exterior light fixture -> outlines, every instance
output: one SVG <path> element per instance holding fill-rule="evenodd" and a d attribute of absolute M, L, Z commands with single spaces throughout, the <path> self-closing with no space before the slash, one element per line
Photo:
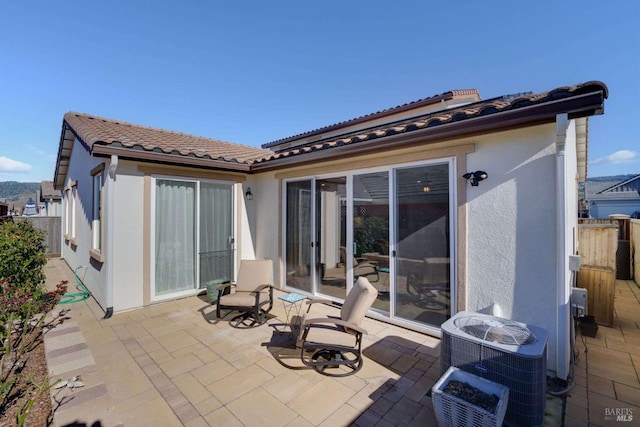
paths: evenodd
<path fill-rule="evenodd" d="M 424 193 L 428 193 L 432 190 L 431 189 L 428 179 L 425 178 L 424 183 L 424 185 L 422 180 L 417 180 L 417 184 L 422 185 L 422 190 Z"/>
<path fill-rule="evenodd" d="M 253 195 L 250 187 L 248 187 L 245 193 L 245 196 L 246 200 L 253 200 Z"/>
<path fill-rule="evenodd" d="M 488 174 L 484 171 L 474 171 L 476 172 L 471 172 L 463 174 L 463 178 L 468 180 L 470 181 L 472 186 L 478 186 L 478 183 L 488 177 Z"/>

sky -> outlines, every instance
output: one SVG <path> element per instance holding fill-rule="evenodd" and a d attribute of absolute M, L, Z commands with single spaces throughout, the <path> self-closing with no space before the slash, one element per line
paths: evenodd
<path fill-rule="evenodd" d="M 472 1 L 443 2 L 419 1 L 206 1 L 124 0 L 104 1 L 0 0 L 0 181 L 36 182 L 53 179 L 64 113 L 71 111 L 254 146 L 452 90 L 477 88 L 483 99 L 527 91 L 536 93 L 593 80 L 601 80 L 610 88 L 604 114 L 589 119 L 589 177 L 640 173 L 640 0 Z"/>

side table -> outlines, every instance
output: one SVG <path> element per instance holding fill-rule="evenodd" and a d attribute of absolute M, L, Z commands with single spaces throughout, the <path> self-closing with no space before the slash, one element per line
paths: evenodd
<path fill-rule="evenodd" d="M 300 318 L 300 312 L 303 305 L 303 301 L 308 297 L 297 293 L 293 292 L 282 295 L 278 296 L 278 297 L 283 303 L 286 319 L 284 326 L 289 326 L 292 336 L 293 334 L 293 319 L 292 314 L 293 312 L 298 319 Z"/>

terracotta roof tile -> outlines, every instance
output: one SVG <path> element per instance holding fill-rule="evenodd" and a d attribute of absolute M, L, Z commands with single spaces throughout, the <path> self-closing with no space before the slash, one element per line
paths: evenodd
<path fill-rule="evenodd" d="M 427 129 L 534 106 L 551 104 L 555 101 L 601 91 L 605 99 L 608 95 L 606 86 L 602 82 L 592 81 L 573 86 L 563 87 L 537 94 L 520 94 L 494 98 L 454 108 L 427 113 L 421 116 L 356 131 L 331 138 L 293 147 L 277 152 L 262 148 L 252 147 L 160 129 L 142 126 L 69 111 L 64 117 L 63 139 L 65 135 L 64 128 L 70 128 L 89 150 L 93 151 L 98 145 L 101 153 L 106 153 L 101 147 L 125 148 L 130 150 L 134 159 L 136 150 L 142 153 L 158 153 L 198 159 L 210 160 L 226 163 L 232 170 L 234 164 L 240 164 L 247 171 L 270 167 L 269 161 L 299 156 L 310 153 L 366 142 L 376 143 L 375 140 L 422 130 L 428 132 Z M 66 173 L 66 169 L 57 166 L 55 176 Z M 444 94 L 463 94 L 467 91 L 452 91 Z M 423 100 L 440 99 L 444 95 L 437 95 Z M 59 163 L 63 161 L 61 140 Z M 299 138 L 305 138 L 309 133 L 304 133 Z M 373 117 L 378 113 L 374 113 L 365 117 Z M 295 141 L 296 137 L 291 137 L 287 140 Z M 421 101 L 416 101 L 405 105 L 415 104 Z M 351 124 L 354 119 L 343 123 Z M 200 162 L 200 166 L 209 164 Z"/>
<path fill-rule="evenodd" d="M 91 149 L 96 144 L 100 145 L 130 148 L 147 151 L 233 162 L 251 164 L 255 159 L 259 159 L 271 154 L 269 150 L 241 145 L 213 139 L 195 136 L 178 132 L 137 125 L 75 112 L 70 112 L 64 115 L 65 122 L 71 127 L 79 138 Z"/>
<path fill-rule="evenodd" d="M 41 201 L 48 199 L 61 199 L 61 195 L 60 191 L 54 189 L 53 181 L 42 181 L 40 187 L 40 197 Z"/>
<path fill-rule="evenodd" d="M 608 90 L 604 83 L 597 81 L 591 81 L 577 85 L 561 87 L 550 91 L 536 94 L 520 94 L 514 97 L 509 95 L 490 99 L 447 110 L 436 111 L 423 116 L 398 123 L 387 124 L 373 129 L 368 129 L 364 134 L 362 130 L 347 136 L 343 135 L 332 141 L 327 141 L 322 144 L 315 143 L 305 147 L 298 147 L 272 154 L 256 161 L 256 163 L 265 163 L 269 161 L 317 150 L 315 147 L 327 147 L 352 144 L 364 141 L 413 131 L 418 129 L 435 127 L 456 122 L 518 109 L 581 95 L 597 91 L 603 91 L 605 99 L 608 95 Z M 307 134 L 300 134 L 301 138 Z"/>
<path fill-rule="evenodd" d="M 263 147 L 271 147 L 282 143 L 285 141 L 298 139 L 305 136 L 309 136 L 323 132 L 333 128 L 337 128 L 368 120 L 372 120 L 378 116 L 382 116 L 395 113 L 407 109 L 416 108 L 425 105 L 433 104 L 445 99 L 449 99 L 456 96 L 470 96 L 475 95 L 480 100 L 480 95 L 477 89 L 457 89 L 406 103 L 393 107 L 385 109 L 350 119 L 309 131 L 304 132 L 296 135 L 284 138 L 264 144 Z"/>

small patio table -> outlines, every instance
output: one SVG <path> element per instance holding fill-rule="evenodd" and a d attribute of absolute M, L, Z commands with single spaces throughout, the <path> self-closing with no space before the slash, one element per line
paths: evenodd
<path fill-rule="evenodd" d="M 282 295 L 277 298 L 283 302 L 286 318 L 285 324 L 290 325 L 293 318 L 290 316 L 293 310 L 295 314 L 299 319 L 301 309 L 303 305 L 303 301 L 308 297 L 297 293 L 293 292 Z"/>

